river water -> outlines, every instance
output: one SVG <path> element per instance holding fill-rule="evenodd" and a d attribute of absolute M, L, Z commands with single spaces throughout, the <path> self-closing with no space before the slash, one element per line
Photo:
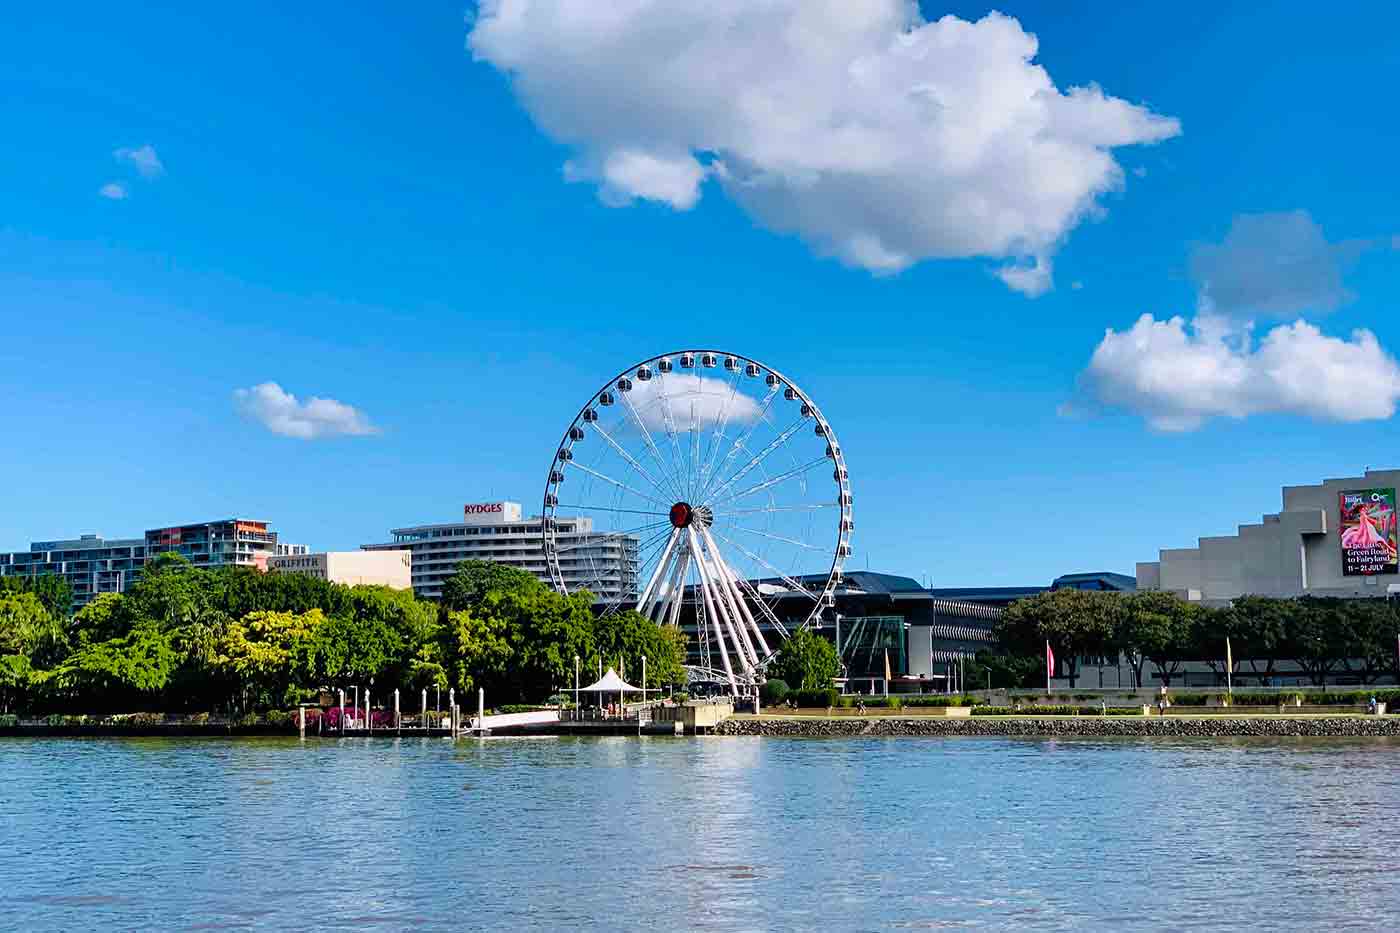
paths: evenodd
<path fill-rule="evenodd" d="M 1393 929 L 1400 920 L 1400 740 L 1263 741 L 711 738 L 693 739 L 285 740 L 0 740 L 0 928 L 14 929 L 916 930 L 973 927 L 997 929 Z"/>

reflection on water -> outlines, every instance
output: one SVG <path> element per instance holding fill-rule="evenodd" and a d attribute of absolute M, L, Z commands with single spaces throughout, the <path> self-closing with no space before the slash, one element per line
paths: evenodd
<path fill-rule="evenodd" d="M 0 927 L 19 929 L 670 929 L 737 930 L 1181 928 L 1364 929 L 1393 927 L 1400 919 L 1400 741 L 1257 741 L 896 739 L 832 740 L 606 738 L 490 740 L 0 740 Z"/>

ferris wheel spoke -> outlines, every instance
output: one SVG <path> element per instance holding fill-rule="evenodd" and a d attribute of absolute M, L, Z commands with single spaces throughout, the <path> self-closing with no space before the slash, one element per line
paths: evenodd
<path fill-rule="evenodd" d="M 817 465 L 826 462 L 826 456 L 820 456 L 806 463 L 725 498 L 708 504 L 712 506 L 721 503 L 734 501 L 775 486 L 791 478 L 805 474 Z"/>
<path fill-rule="evenodd" d="M 665 427 L 665 431 L 670 441 L 672 470 L 670 475 L 673 479 L 683 473 L 683 457 L 681 453 L 672 409 L 666 383 L 665 373 L 658 373 L 657 379 L 662 399 L 663 416 Z"/>
<path fill-rule="evenodd" d="M 698 428 L 699 416 L 696 405 L 696 401 L 692 399 L 690 404 L 691 408 L 690 427 L 690 443 L 691 465 L 688 477 L 688 485 L 687 489 L 688 497 L 693 498 L 695 493 L 698 477 L 700 454 L 700 448 Z"/>
<path fill-rule="evenodd" d="M 713 482 L 715 477 L 725 472 L 740 449 L 744 448 L 754 431 L 760 423 L 765 423 L 766 415 L 773 401 L 778 394 L 780 388 L 776 384 L 770 388 L 753 420 L 741 435 L 737 437 L 729 448 L 724 459 L 717 470 L 711 473 L 709 483 Z M 706 488 L 702 490 L 700 498 L 708 495 L 708 482 Z"/>
<path fill-rule="evenodd" d="M 799 582 L 757 554 L 749 550 L 727 536 L 711 529 L 713 535 L 736 549 L 757 563 L 767 568 L 792 589 L 805 594 L 815 602 L 820 603 L 820 598 Z"/>
<path fill-rule="evenodd" d="M 589 467 L 575 460 L 567 462 L 569 466 L 579 469 L 593 476 L 665 509 L 669 510 L 670 504 L 666 503 L 638 490 L 633 487 Z"/>
<path fill-rule="evenodd" d="M 666 467 L 655 444 L 650 432 L 630 398 L 630 392 L 620 392 L 619 393 L 634 422 L 642 433 L 646 445 L 658 467 L 664 472 Z"/>
<path fill-rule="evenodd" d="M 737 368 L 733 371 L 733 376 L 730 386 L 730 391 L 721 407 L 720 413 L 715 423 L 715 430 L 706 446 L 706 450 L 702 460 L 697 482 L 702 489 L 710 470 L 713 466 L 718 450 L 722 444 L 721 440 L 728 425 L 728 417 L 731 405 L 737 394 L 741 376 L 741 370 Z"/>
<path fill-rule="evenodd" d="M 604 506 L 573 504 L 559 504 L 554 508 L 566 510 L 604 511 L 609 512 L 667 517 L 668 512 L 620 508 Z"/>
<path fill-rule="evenodd" d="M 788 512 L 808 512 L 828 509 L 839 508 L 839 503 L 816 503 L 812 504 L 791 506 L 772 506 L 718 510 L 712 510 L 715 517 Z"/>
<path fill-rule="evenodd" d="M 791 538 L 736 525 L 729 525 L 730 531 L 740 531 L 793 545 L 797 547 L 819 552 L 827 551 L 827 549 Z"/>
<path fill-rule="evenodd" d="M 595 421 L 592 428 L 640 475 L 644 478 L 664 496 L 669 496 L 675 494 L 675 488 L 669 489 L 664 487 L 646 471 L 638 461 L 630 454 L 607 432 Z"/>
<path fill-rule="evenodd" d="M 732 486 L 740 479 L 756 468 L 772 453 L 783 446 L 789 438 L 804 426 L 805 419 L 799 418 L 737 472 L 712 492 L 707 494 L 716 498 Z"/>
<path fill-rule="evenodd" d="M 587 540 L 566 547 L 553 549 L 555 554 L 561 554 L 568 553 L 582 549 L 594 547 L 620 539 L 625 538 L 669 524 L 669 520 L 651 523 L 620 531 L 597 534 L 587 534 Z"/>

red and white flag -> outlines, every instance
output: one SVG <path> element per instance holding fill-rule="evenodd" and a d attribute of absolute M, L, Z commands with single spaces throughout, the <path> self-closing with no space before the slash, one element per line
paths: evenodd
<path fill-rule="evenodd" d="M 1055 663 L 1055 656 L 1048 640 L 1046 642 L 1046 673 L 1047 689 L 1049 689 L 1050 681 L 1054 677 Z"/>

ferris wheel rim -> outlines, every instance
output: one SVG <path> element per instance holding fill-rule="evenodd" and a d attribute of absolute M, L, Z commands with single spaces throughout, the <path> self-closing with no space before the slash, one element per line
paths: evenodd
<path fill-rule="evenodd" d="M 664 387 L 664 376 L 680 369 L 672 361 L 681 360 L 681 365 L 702 381 L 704 369 L 717 369 L 720 360 L 724 361 L 723 372 L 733 374 L 731 400 L 745 376 L 753 379 L 762 376 L 769 390 L 759 417 L 747 430 L 750 435 L 778 395 L 802 405 L 801 417 L 758 458 L 753 458 L 736 473 L 729 475 L 719 487 L 711 488 L 720 473 L 727 471 L 733 456 L 742 448 L 738 443 L 731 445 L 722 465 L 715 463 L 723 431 L 718 429 L 712 436 L 706 456 L 711 462 L 703 472 L 715 469 L 712 475 L 704 478 L 697 506 L 708 506 L 708 497 L 723 491 L 763 461 L 780 443 L 785 444 L 791 433 L 809 417 L 827 446 L 826 456 L 832 464 L 836 502 L 785 507 L 735 509 L 734 514 L 828 508 L 836 508 L 835 539 L 830 547 L 831 559 L 823 572 L 797 575 L 808 579 L 799 581 L 728 538 L 721 531 L 703 526 L 710 547 L 717 547 L 716 537 L 774 572 L 756 579 L 734 579 L 734 598 L 741 603 L 748 596 L 762 607 L 763 601 L 754 586 L 771 580 L 785 582 L 791 590 L 805 594 L 813 599 L 812 607 L 792 630 L 797 631 L 817 624 L 827 608 L 834 604 L 834 591 L 841 581 L 845 563 L 850 555 L 853 507 L 848 469 L 835 429 L 810 394 L 783 372 L 751 356 L 718 348 L 682 348 L 648 356 L 618 371 L 591 393 L 570 421 L 554 450 L 543 493 L 541 532 L 549 580 L 560 593 L 569 594 L 570 588 L 560 564 L 560 551 L 557 546 L 559 513 L 565 508 L 635 514 L 638 527 L 624 532 L 612 532 L 602 537 L 620 540 L 636 532 L 666 532 L 667 510 L 672 510 L 672 527 L 666 558 L 657 564 L 654 574 L 660 574 L 669 559 L 669 546 L 674 546 L 680 526 L 675 524 L 674 509 L 684 504 L 688 510 L 691 491 L 671 485 L 670 491 L 676 495 L 669 504 L 665 479 L 674 484 L 674 477 L 664 476 L 665 465 L 650 433 L 629 396 L 632 376 L 647 380 L 655 376 Z M 644 436 L 647 447 L 663 470 L 663 481 L 656 481 L 638 461 L 645 453 L 640 451 L 635 458 L 611 438 L 598 422 L 596 410 L 613 405 L 615 401 L 603 401 L 615 388 Z M 638 500 L 634 509 L 592 505 L 564 506 L 559 493 L 564 474 L 573 466 L 622 488 Z M 603 437 L 640 477 L 645 478 L 654 488 L 648 488 L 629 474 L 623 474 L 636 485 L 624 484 L 572 460 L 573 445 L 584 437 L 583 429 L 585 425 Z M 663 389 L 661 396 L 668 421 L 667 434 L 674 446 L 677 433 L 670 421 L 669 396 Z M 766 668 L 776 654 L 780 643 L 759 659 L 760 668 Z M 827 546 L 804 545 L 801 541 L 769 535 L 795 545 L 826 552 Z M 688 567 L 680 574 L 681 602 L 685 601 L 685 580 L 690 571 Z M 753 493 L 750 489 L 718 502 L 729 502 Z M 817 458 L 797 469 L 804 473 L 824 458 Z M 616 611 L 627 603 L 620 598 L 605 611 Z M 768 478 L 764 483 L 771 486 L 785 479 L 783 474 L 776 479 Z M 784 638 L 791 636 L 788 630 L 778 621 L 777 626 Z M 644 594 L 639 591 L 634 608 L 641 608 Z M 818 576 L 825 578 L 819 589 L 813 586 Z M 647 542 L 649 547 L 659 547 L 656 537 Z M 586 418 L 591 409 L 596 412 L 592 422 Z M 701 597 L 697 592 L 690 598 L 697 602 Z M 668 368 L 661 368 L 662 361 L 667 361 Z M 757 529 L 741 529 L 759 534 Z M 692 409 L 692 424 L 697 423 Z M 699 381 L 696 388 L 703 394 Z M 696 432 L 692 426 L 692 442 Z M 730 576 L 737 576 L 726 567 Z M 641 583 L 639 571 L 636 583 Z"/>

